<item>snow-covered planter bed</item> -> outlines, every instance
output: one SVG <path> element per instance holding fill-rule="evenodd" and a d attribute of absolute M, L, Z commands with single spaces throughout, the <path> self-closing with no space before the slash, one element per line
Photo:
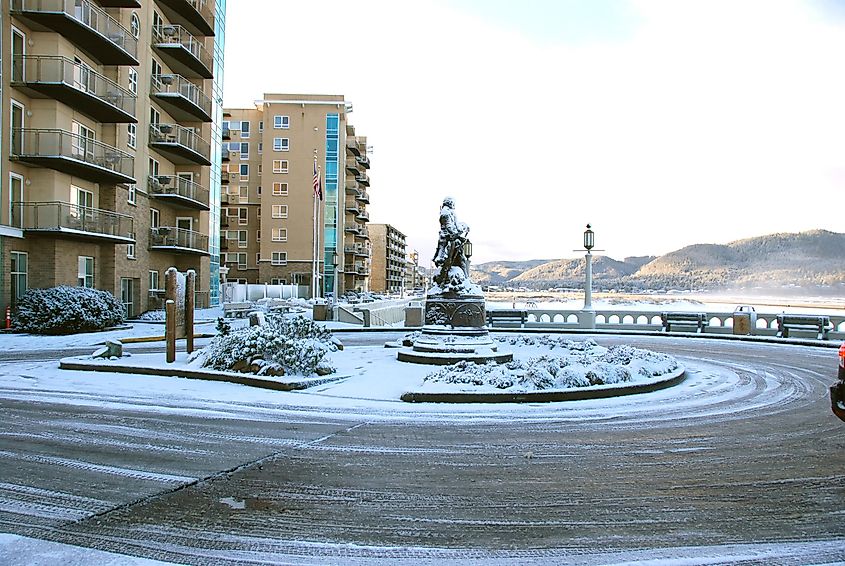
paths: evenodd
<path fill-rule="evenodd" d="M 517 335 L 499 340 L 531 355 L 503 364 L 490 363 L 482 365 L 462 361 L 426 375 L 420 388 L 415 392 L 404 395 L 403 399 L 412 401 L 435 400 L 437 395 L 459 395 L 460 400 L 465 400 L 468 394 L 484 394 L 491 400 L 531 400 L 533 396 L 540 400 L 574 399 L 609 395 L 614 391 L 624 394 L 650 389 L 659 384 L 666 384 L 683 376 L 683 369 L 675 359 L 668 355 L 623 345 L 604 347 L 591 340 L 578 342 L 559 337 L 544 335 L 539 336 Z M 577 394 L 560 397 L 552 394 L 578 390 L 605 390 L 597 394 Z M 439 400 L 451 400 L 445 397 Z"/>
<path fill-rule="evenodd" d="M 208 346 L 194 353 L 191 359 L 193 364 L 220 371 L 232 371 L 274 376 L 287 375 L 309 376 L 314 374 L 322 376 L 333 373 L 334 369 L 325 358 L 326 354 L 338 350 L 337 342 L 326 328 L 303 317 L 286 318 L 269 314 L 263 324 L 232 331 L 225 325 L 220 326 L 224 333 L 214 338 Z"/>

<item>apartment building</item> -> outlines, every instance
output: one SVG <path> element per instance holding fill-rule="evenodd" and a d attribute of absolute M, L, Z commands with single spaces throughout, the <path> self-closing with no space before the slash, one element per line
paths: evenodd
<path fill-rule="evenodd" d="M 198 305 L 215 304 L 218 290 L 217 246 L 219 206 L 221 124 L 222 68 L 226 0 L 9 0 L 2 9 L 2 132 L 0 170 L 3 180 L 0 190 L 0 303 L 11 305 L 27 288 L 63 285 L 82 285 L 110 291 L 122 300 L 130 317 L 160 306 L 165 271 L 170 267 L 197 271 Z"/>
<path fill-rule="evenodd" d="M 390 224 L 374 224 L 369 224 L 369 231 L 372 244 L 372 254 L 370 280 L 370 291 L 385 293 L 400 293 L 406 290 L 405 282 L 406 260 L 406 236 Z"/>
<path fill-rule="evenodd" d="M 347 118 L 353 107 L 339 95 L 265 94 L 253 109 L 224 108 L 221 233 L 221 262 L 228 267 L 227 280 L 248 283 L 295 284 L 310 289 L 309 293 L 321 296 L 368 289 L 370 249 L 366 206 L 369 202 L 369 162 L 366 137 L 356 135 Z M 320 177 L 320 195 L 314 190 L 315 167 Z"/>

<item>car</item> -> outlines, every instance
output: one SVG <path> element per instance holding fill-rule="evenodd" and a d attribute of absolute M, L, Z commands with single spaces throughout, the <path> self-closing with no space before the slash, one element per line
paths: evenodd
<path fill-rule="evenodd" d="M 838 382 L 830 387 L 831 407 L 834 414 L 841 420 L 845 421 L 845 342 L 839 348 Z"/>

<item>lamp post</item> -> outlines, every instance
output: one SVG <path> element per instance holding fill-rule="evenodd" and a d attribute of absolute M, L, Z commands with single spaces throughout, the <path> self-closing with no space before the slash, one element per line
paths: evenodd
<path fill-rule="evenodd" d="M 466 239 L 464 240 L 463 249 L 464 257 L 466 258 L 465 269 L 465 275 L 468 280 L 470 276 L 470 259 L 472 255 L 472 244 L 470 240 Z"/>
<path fill-rule="evenodd" d="M 576 251 L 586 251 L 585 260 L 586 258 L 585 274 L 586 278 L 585 285 L 585 293 L 584 306 L 582 310 L 582 315 L 579 320 L 582 328 L 595 329 L 595 312 L 592 305 L 592 253 L 595 243 L 595 236 L 590 224 L 586 224 L 586 229 L 583 234 L 583 250 L 573 250 Z M 599 252 L 604 250 L 595 250 Z"/>

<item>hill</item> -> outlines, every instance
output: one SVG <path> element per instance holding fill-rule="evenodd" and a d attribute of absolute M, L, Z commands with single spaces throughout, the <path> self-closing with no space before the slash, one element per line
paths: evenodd
<path fill-rule="evenodd" d="M 596 288 L 635 291 L 649 289 L 663 290 L 674 289 L 715 289 L 761 287 L 774 288 L 791 286 L 804 287 L 845 286 L 845 235 L 820 229 L 801 233 L 779 233 L 736 241 L 728 244 L 694 244 L 658 257 L 632 257 L 619 261 L 606 256 L 593 256 L 593 275 Z M 480 284 L 545 289 L 555 287 L 580 287 L 584 282 L 585 258 L 537 260 L 522 262 L 491 262 L 473 266 L 473 278 Z"/>

